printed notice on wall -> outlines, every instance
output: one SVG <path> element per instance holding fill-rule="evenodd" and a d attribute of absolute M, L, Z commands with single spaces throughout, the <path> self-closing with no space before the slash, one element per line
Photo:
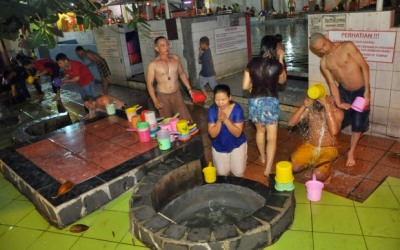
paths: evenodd
<path fill-rule="evenodd" d="M 117 38 L 113 36 L 105 36 L 101 39 L 99 39 L 98 45 L 99 49 L 99 53 L 104 57 L 119 57 L 119 50 L 117 45 L 116 47 L 117 42 Z"/>
<path fill-rule="evenodd" d="M 341 30 L 346 29 L 347 24 L 346 26 L 347 21 L 346 14 L 336 14 L 332 15 L 312 15 L 308 17 L 309 21 L 309 35 L 313 35 L 312 34 L 317 32 L 322 33 L 324 33 L 329 30 Z"/>
<path fill-rule="evenodd" d="M 330 40 L 334 42 L 341 41 L 352 41 L 357 47 L 363 55 L 366 61 L 377 62 L 391 63 L 393 62 L 395 47 L 396 36 L 396 32 L 366 31 L 329 31 L 329 36 Z"/>
<path fill-rule="evenodd" d="M 246 27 L 244 26 L 234 26 L 232 27 L 214 29 L 216 49 L 216 53 L 219 54 L 228 52 L 247 48 Z"/>

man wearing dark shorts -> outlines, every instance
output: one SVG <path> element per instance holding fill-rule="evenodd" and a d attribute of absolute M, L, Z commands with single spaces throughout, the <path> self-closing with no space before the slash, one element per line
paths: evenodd
<path fill-rule="evenodd" d="M 359 112 L 352 109 L 344 110 L 344 118 L 342 124 L 342 129 L 350 125 L 351 125 L 352 132 L 359 132 L 363 133 L 367 131 L 369 126 L 369 116 L 370 110 L 368 107 L 368 110 L 364 110 L 363 112 Z M 357 96 L 363 97 L 365 87 L 363 87 L 355 91 L 351 91 L 345 90 L 340 84 L 339 86 L 339 91 L 342 102 L 349 103 L 353 103 L 353 102 Z"/>
<path fill-rule="evenodd" d="M 356 111 L 350 110 L 352 103 L 356 96 L 360 96 L 365 99 L 367 109 L 369 109 L 371 95 L 370 88 L 370 77 L 369 66 L 362 54 L 358 49 L 353 42 L 349 41 L 337 42 L 333 42 L 320 33 L 314 33 L 310 38 L 310 46 L 313 52 L 322 57 L 321 60 L 321 70 L 329 86 L 332 95 L 337 106 L 346 111 L 345 117 L 343 125 L 349 124 L 349 116 L 353 117 L 351 120 L 352 130 L 350 148 L 347 154 L 346 166 L 350 167 L 356 165 L 355 156 L 355 150 L 362 133 L 368 129 L 368 118 L 369 110 L 358 115 Z"/>

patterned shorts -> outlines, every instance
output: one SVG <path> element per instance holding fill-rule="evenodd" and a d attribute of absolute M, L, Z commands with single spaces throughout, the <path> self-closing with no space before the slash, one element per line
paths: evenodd
<path fill-rule="evenodd" d="M 101 60 L 97 61 L 96 65 L 97 65 L 99 71 L 103 79 L 104 78 L 105 78 L 111 75 L 111 73 L 107 63 L 105 60 L 105 59 L 102 58 Z"/>
<path fill-rule="evenodd" d="M 253 123 L 261 123 L 263 126 L 272 124 L 276 124 L 278 121 L 280 113 L 279 104 L 279 99 L 278 99 L 274 97 L 261 97 L 259 98 L 249 98 L 249 116 L 248 114 L 249 119 L 253 121 Z"/>

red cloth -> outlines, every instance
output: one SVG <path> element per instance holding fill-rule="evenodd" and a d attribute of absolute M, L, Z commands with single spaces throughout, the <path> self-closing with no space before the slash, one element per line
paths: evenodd
<path fill-rule="evenodd" d="M 82 87 L 87 85 L 92 82 L 94 78 L 90 71 L 88 67 L 82 63 L 78 61 L 72 60 L 70 60 L 70 67 L 64 69 L 65 73 L 66 74 L 70 76 L 70 78 L 73 78 L 79 76 L 80 78 L 78 82 L 77 81 L 78 85 Z"/>
<path fill-rule="evenodd" d="M 34 61 L 34 65 L 37 71 L 40 72 L 44 71 L 46 70 L 48 75 L 53 75 L 53 69 L 49 67 L 45 67 L 44 63 L 52 63 L 56 65 L 57 65 L 57 63 L 51 59 L 46 58 L 44 59 L 38 59 Z"/>

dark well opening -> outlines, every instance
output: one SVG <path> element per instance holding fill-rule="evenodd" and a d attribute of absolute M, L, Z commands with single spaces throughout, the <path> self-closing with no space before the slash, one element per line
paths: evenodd
<path fill-rule="evenodd" d="M 69 115 L 69 113 L 65 113 L 65 114 L 52 117 L 45 119 L 44 119 L 29 126 L 25 129 L 25 131 L 28 135 L 33 136 L 37 136 L 44 135 L 62 128 L 72 124 L 72 121 Z"/>
<path fill-rule="evenodd" d="M 225 224 L 236 224 L 244 218 L 252 214 L 265 204 L 265 200 L 262 196 L 247 188 L 230 184 L 215 184 L 211 185 L 198 186 L 181 195 L 162 208 L 161 213 L 177 223 L 191 228 L 196 227 L 202 227 L 219 226 Z"/>

